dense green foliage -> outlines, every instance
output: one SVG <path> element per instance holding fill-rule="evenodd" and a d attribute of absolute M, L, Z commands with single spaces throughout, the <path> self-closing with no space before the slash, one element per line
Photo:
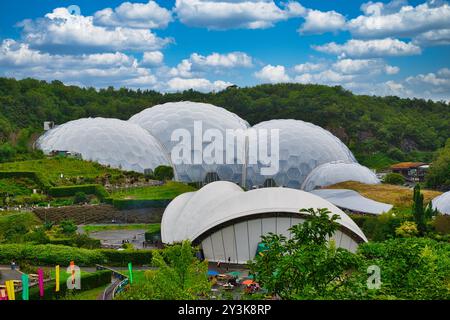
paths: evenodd
<path fill-rule="evenodd" d="M 249 266 L 257 281 L 261 283 L 271 294 L 275 294 L 284 299 L 314 299 L 321 296 L 325 296 L 334 291 L 337 286 L 342 286 L 341 282 L 336 280 L 347 270 L 354 268 L 358 265 L 357 257 L 345 249 L 337 248 L 332 242 L 329 246 L 327 240 L 339 227 L 337 215 L 332 215 L 328 209 L 308 210 L 303 209 L 299 212 L 307 212 L 312 216 L 303 223 L 290 228 L 292 235 L 290 240 L 284 236 L 271 233 L 262 237 L 262 242 L 267 249 L 255 257 L 254 261 L 250 262 Z"/>
<path fill-rule="evenodd" d="M 32 235 L 37 226 L 41 225 L 41 221 L 31 212 L 18 213 L 14 213 L 5 215 L 0 217 L 0 243 L 20 243 L 20 242 L 37 240 L 35 236 Z"/>
<path fill-rule="evenodd" d="M 126 266 L 128 262 L 132 262 L 136 265 L 151 264 L 153 250 L 125 250 L 121 251 L 109 249 L 88 249 L 49 244 L 36 245 L 28 244 L 0 244 L 0 264 L 8 264 L 13 260 L 38 265 L 69 265 L 72 260 L 79 266 L 92 266 L 96 264 L 105 264 L 115 266 Z"/>
<path fill-rule="evenodd" d="M 53 187 L 49 189 L 49 195 L 56 197 L 61 197 L 76 196 L 76 194 L 81 192 L 85 194 L 91 194 L 96 195 L 99 199 L 103 199 L 109 196 L 109 195 L 102 185 L 96 184 L 85 184 L 83 185 L 65 186 Z"/>
<path fill-rule="evenodd" d="M 169 180 L 173 179 L 174 175 L 174 172 L 172 167 L 170 166 L 159 166 L 157 167 L 156 167 L 153 174 L 155 179 L 163 181 Z"/>
<path fill-rule="evenodd" d="M 440 149 L 437 153 L 430 169 L 426 177 L 426 185 L 432 188 L 446 190 L 450 190 L 450 137 L 446 142 L 445 147 Z"/>
<path fill-rule="evenodd" d="M 428 238 L 407 237 L 387 240 L 383 242 L 372 242 L 361 244 L 356 254 L 343 249 L 336 248 L 333 242 L 327 243 L 327 237 L 337 229 L 334 216 L 329 217 L 325 210 L 311 211 L 311 215 L 305 223 L 294 226 L 291 230 L 293 234 L 292 239 L 288 240 L 282 236 L 271 234 L 262 238 L 267 249 L 250 263 L 251 270 L 255 273 L 256 279 L 272 294 L 276 294 L 285 299 L 450 299 L 450 243 L 444 241 L 438 242 Z"/>
<path fill-rule="evenodd" d="M 429 160 L 431 151 L 443 146 L 450 133 L 449 105 L 443 102 L 436 102 L 417 99 L 402 99 L 395 97 L 383 97 L 357 96 L 339 86 L 331 87 L 320 85 L 287 84 L 263 85 L 246 88 L 232 88 L 216 93 L 201 93 L 190 90 L 182 93 L 163 94 L 153 91 L 131 90 L 123 88 L 116 90 L 110 88 L 98 90 L 65 85 L 59 81 L 48 82 L 30 79 L 19 80 L 0 78 L 0 159 L 4 161 L 27 157 L 39 157 L 39 154 L 29 154 L 30 142 L 42 128 L 43 121 L 53 121 L 58 124 L 83 117 L 94 116 L 112 117 L 125 119 L 149 106 L 170 101 L 188 100 L 215 104 L 236 113 L 251 124 L 277 118 L 292 118 L 311 122 L 330 130 L 343 140 L 356 154 L 359 159 L 373 161 L 372 155 L 378 154 L 381 162 L 373 162 L 372 166 L 384 166 L 394 161 L 411 160 Z"/>
<path fill-rule="evenodd" d="M 201 296 L 205 296 L 209 293 L 211 285 L 207 278 L 207 272 L 208 268 L 207 261 L 199 262 L 194 255 L 194 250 L 191 246 L 190 242 L 186 241 L 181 244 L 179 244 L 165 248 L 162 252 L 155 251 L 151 263 L 159 269 L 145 272 L 146 280 L 138 283 L 132 284 L 128 290 L 118 296 L 118 299 L 125 300 L 176 300 L 180 299 L 185 300 L 199 299 Z"/>
<path fill-rule="evenodd" d="M 395 173 L 389 173 L 384 177 L 383 182 L 386 183 L 396 185 L 402 185 L 405 183 L 405 179 L 401 174 Z"/>

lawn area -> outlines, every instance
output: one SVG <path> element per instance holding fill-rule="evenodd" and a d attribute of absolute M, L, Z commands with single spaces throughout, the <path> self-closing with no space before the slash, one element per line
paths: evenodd
<path fill-rule="evenodd" d="M 94 162 L 79 160 L 79 159 L 59 157 L 51 157 L 43 159 L 13 162 L 0 163 L 0 171 L 34 171 L 39 173 L 49 181 L 50 181 L 57 185 L 67 185 L 67 178 L 79 177 L 90 178 L 94 178 L 100 175 L 108 173 L 114 176 L 120 175 L 123 171 L 106 167 Z M 63 173 L 64 178 L 59 177 Z"/>
<path fill-rule="evenodd" d="M 102 295 L 104 291 L 108 286 L 109 285 L 105 285 L 90 290 L 78 292 L 75 291 L 74 293 L 70 294 L 70 293 L 65 296 L 62 300 L 96 300 Z"/>
<path fill-rule="evenodd" d="M 156 232 L 160 230 L 160 223 L 154 223 L 150 224 L 120 224 L 114 225 L 116 224 L 100 225 L 89 225 L 83 226 L 84 231 L 87 233 L 102 231 L 117 230 L 130 230 L 143 229 L 148 231 L 149 232 Z"/>
<path fill-rule="evenodd" d="M 412 200 L 413 190 L 407 187 L 387 184 L 382 184 L 374 185 L 364 184 L 357 182 L 349 181 L 327 187 L 327 188 L 342 189 L 349 189 L 357 191 L 362 195 L 373 200 L 391 204 L 399 208 L 410 208 L 413 202 Z M 420 190 L 424 196 L 424 203 L 426 204 L 441 193 L 441 192 L 429 190 Z"/>
<path fill-rule="evenodd" d="M 0 216 L 0 244 L 4 239 L 9 231 L 10 236 L 13 230 L 23 236 L 26 233 L 37 226 L 42 225 L 42 223 L 39 218 L 37 218 L 35 214 L 31 212 L 3 212 Z"/>
<path fill-rule="evenodd" d="M 193 187 L 183 183 L 173 181 L 169 181 L 164 184 L 165 185 L 157 186 L 139 187 L 113 192 L 111 196 L 114 199 L 121 199 L 144 200 L 153 200 L 168 199 L 172 199 L 179 195 L 183 193 L 188 192 L 196 191 L 197 190 Z"/>

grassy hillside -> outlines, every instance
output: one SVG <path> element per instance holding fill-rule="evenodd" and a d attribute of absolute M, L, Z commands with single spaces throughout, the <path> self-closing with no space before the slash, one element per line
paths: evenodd
<path fill-rule="evenodd" d="M 193 187 L 179 182 L 171 181 L 167 181 L 164 185 L 160 186 L 138 187 L 115 192 L 112 193 L 111 197 L 114 199 L 121 199 L 144 200 L 151 200 L 168 199 L 172 199 L 181 194 L 187 192 L 195 191 L 196 189 Z"/>
<path fill-rule="evenodd" d="M 103 175 L 108 174 L 112 176 L 117 176 L 123 174 L 123 172 L 119 170 L 106 167 L 94 162 L 79 160 L 80 159 L 57 157 L 34 160 L 0 163 L 0 171 L 32 171 L 37 172 L 45 179 L 53 185 L 67 185 L 74 184 L 76 178 L 82 178 L 86 180 L 91 180 Z M 61 179 L 61 173 L 63 176 Z"/>
<path fill-rule="evenodd" d="M 370 185 L 352 181 L 348 181 L 327 187 L 327 188 L 340 189 L 348 189 L 357 191 L 362 195 L 370 199 L 394 205 L 395 207 L 402 208 L 410 208 L 413 202 L 412 200 L 413 190 L 410 188 L 396 185 L 384 184 Z M 427 203 L 437 196 L 441 194 L 441 192 L 429 190 L 420 190 L 424 196 L 424 203 Z"/>
<path fill-rule="evenodd" d="M 111 88 L 98 90 L 65 85 L 58 81 L 48 82 L 31 79 L 19 80 L 0 78 L 0 162 L 11 160 L 43 156 L 37 152 L 31 152 L 32 141 L 41 133 L 43 121 L 53 121 L 58 124 L 83 117 L 93 117 L 97 116 L 127 119 L 132 115 L 148 107 L 165 102 L 187 100 L 211 103 L 225 108 L 237 114 L 252 124 L 272 119 L 298 119 L 314 123 L 331 131 L 350 147 L 360 161 L 373 167 L 385 166 L 395 161 L 429 161 L 434 151 L 444 145 L 445 141 L 450 135 L 450 107 L 448 103 L 428 101 L 417 99 L 401 99 L 397 97 L 380 97 L 355 95 L 339 86 L 333 87 L 321 85 L 285 84 L 263 85 L 245 88 L 230 88 L 217 93 L 201 93 L 190 90 L 182 93 L 172 93 L 164 94 L 153 91 L 131 90 L 122 88 L 117 90 Z"/>

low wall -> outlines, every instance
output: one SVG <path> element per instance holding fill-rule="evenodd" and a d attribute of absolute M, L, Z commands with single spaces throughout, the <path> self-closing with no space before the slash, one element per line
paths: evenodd
<path fill-rule="evenodd" d="M 58 223 L 63 220 L 73 220 L 77 224 L 108 223 L 155 223 L 160 222 L 165 208 L 153 208 L 131 209 L 118 210 L 118 209 L 111 205 L 82 205 L 80 206 L 70 206 L 50 208 L 37 208 L 32 211 L 43 221 L 51 221 L 55 223 Z"/>

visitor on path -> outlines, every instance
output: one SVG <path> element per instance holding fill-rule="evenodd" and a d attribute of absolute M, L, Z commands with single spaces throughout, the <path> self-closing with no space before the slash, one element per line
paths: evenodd
<path fill-rule="evenodd" d="M 16 268 L 16 264 L 15 260 L 12 260 L 11 263 L 11 270 L 15 270 Z"/>

